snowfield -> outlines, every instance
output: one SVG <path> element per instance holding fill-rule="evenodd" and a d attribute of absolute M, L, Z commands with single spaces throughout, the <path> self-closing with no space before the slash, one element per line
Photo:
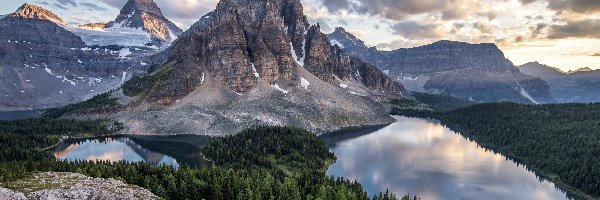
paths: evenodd
<path fill-rule="evenodd" d="M 151 41 L 151 35 L 140 28 L 136 29 L 124 27 L 103 29 L 90 29 L 68 26 L 63 26 L 68 30 L 73 33 L 81 37 L 85 44 L 89 46 L 95 46 L 93 45 L 103 46 L 116 45 L 121 46 L 136 47 L 142 47 Z"/>

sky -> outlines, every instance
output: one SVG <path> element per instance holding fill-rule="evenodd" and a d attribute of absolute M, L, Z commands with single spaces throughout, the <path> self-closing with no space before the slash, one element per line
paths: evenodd
<path fill-rule="evenodd" d="M 474 43 L 495 43 L 515 65 L 536 61 L 566 71 L 587 67 L 600 70 L 600 0 L 301 0 L 304 5 L 304 11 L 311 23 L 320 23 L 323 32 L 328 33 L 333 31 L 335 27 L 343 27 L 364 41 L 368 46 L 375 46 L 381 50 L 390 50 L 420 46 L 440 40 L 450 40 Z M 5 14 L 13 12 L 25 2 L 41 6 L 54 12 L 71 24 L 80 24 L 94 22 L 106 22 L 115 18 L 127 0 L 12 0 L 0 2 L 0 13 Z M 219 0 L 155 0 L 165 16 L 185 30 L 197 20 L 216 6 Z"/>

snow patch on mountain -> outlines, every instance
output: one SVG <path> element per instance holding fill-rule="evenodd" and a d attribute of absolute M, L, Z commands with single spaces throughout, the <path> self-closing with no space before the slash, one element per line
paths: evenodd
<path fill-rule="evenodd" d="M 310 85 L 310 82 L 304 78 L 302 76 L 301 81 L 301 86 L 306 90 L 308 90 L 308 86 Z"/>
<path fill-rule="evenodd" d="M 344 47 L 344 45 L 340 43 L 340 42 L 335 39 L 331 39 L 333 40 L 330 40 L 331 45 L 336 45 L 341 48 L 343 49 Z"/>
<path fill-rule="evenodd" d="M 100 46 L 107 46 L 112 45 L 134 47 L 143 47 L 151 41 L 151 35 L 140 28 L 136 29 L 134 28 L 123 27 L 103 29 L 91 29 L 68 26 L 63 27 L 80 37 L 86 45 L 91 46 L 97 45 Z"/>
<path fill-rule="evenodd" d="M 260 75 L 257 71 L 254 64 L 252 62 L 252 67 L 254 75 L 256 78 L 260 78 Z"/>
<path fill-rule="evenodd" d="M 293 46 L 293 43 L 292 42 L 288 43 L 290 44 L 290 48 L 292 56 L 294 60 L 295 61 L 300 65 L 303 67 L 304 67 L 304 60 L 300 60 L 297 56 L 296 52 Z"/>
<path fill-rule="evenodd" d="M 278 84 L 275 84 L 271 86 L 273 88 L 285 94 L 287 94 L 290 92 L 287 90 L 285 90 L 281 88 Z"/>
<path fill-rule="evenodd" d="M 132 54 L 132 53 L 129 48 L 122 48 L 119 52 L 119 57 L 120 59 L 124 59 L 128 56 Z"/>
<path fill-rule="evenodd" d="M 520 94 L 528 99 L 535 104 L 539 104 L 534 98 L 533 99 L 531 95 L 530 97 L 530 94 L 523 88 L 521 88 L 520 93 Z"/>

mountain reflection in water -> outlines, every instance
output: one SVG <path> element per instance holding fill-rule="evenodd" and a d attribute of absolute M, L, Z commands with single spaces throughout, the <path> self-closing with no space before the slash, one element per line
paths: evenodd
<path fill-rule="evenodd" d="M 553 183 L 541 179 L 524 167 L 502 156 L 484 148 L 441 125 L 426 120 L 413 118 L 397 117 L 397 122 L 388 126 L 372 132 L 358 134 L 354 133 L 344 134 L 326 135 L 322 137 L 330 146 L 330 150 L 339 158 L 330 168 L 327 173 L 337 177 L 343 177 L 360 182 L 370 194 L 388 189 L 393 193 L 418 195 L 422 199 L 434 200 L 439 199 L 566 199 L 566 194 L 555 187 Z"/>
<path fill-rule="evenodd" d="M 76 140 L 68 140 L 60 144 L 54 149 L 53 153 L 56 158 L 62 160 L 82 160 L 95 161 L 95 160 L 114 161 L 146 162 L 152 165 L 170 165 L 177 168 L 181 165 L 197 166 L 211 164 L 201 158 L 200 149 L 209 138 L 204 136 L 129 136 L 127 137 L 114 137 Z"/>

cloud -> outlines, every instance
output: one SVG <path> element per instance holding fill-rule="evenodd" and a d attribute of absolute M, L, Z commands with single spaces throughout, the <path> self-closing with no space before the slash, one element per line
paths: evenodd
<path fill-rule="evenodd" d="M 538 0 L 520 0 L 520 2 L 522 2 L 524 4 L 529 4 L 534 2 Z"/>
<path fill-rule="evenodd" d="M 106 8 L 93 3 L 86 2 L 84 3 L 80 3 L 80 5 L 86 8 L 91 11 L 107 11 L 108 9 Z"/>
<path fill-rule="evenodd" d="M 540 1 L 547 2 L 547 7 L 555 11 L 562 12 L 585 13 L 592 13 L 600 11 L 600 1 L 596 0 L 539 0 Z M 538 1 L 538 0 L 518 0 L 525 5 Z"/>
<path fill-rule="evenodd" d="M 117 8 L 119 8 L 119 9 L 124 6 L 127 0 L 100 0 L 100 2 L 102 2 L 110 6 Z"/>
<path fill-rule="evenodd" d="M 57 8 L 60 9 L 65 10 L 69 10 L 69 8 L 66 8 L 68 7 L 61 5 L 63 4 L 57 3 L 53 3 L 52 5 Z"/>
<path fill-rule="evenodd" d="M 473 27 L 479 30 L 480 30 L 481 33 L 492 33 L 494 29 L 494 26 L 488 22 L 486 21 L 481 21 L 473 24 Z"/>
<path fill-rule="evenodd" d="M 547 28 L 549 28 L 549 33 L 547 37 L 550 39 L 578 38 L 600 38 L 600 19 L 585 19 L 583 20 L 568 21 L 564 24 L 560 25 L 551 25 Z"/>
<path fill-rule="evenodd" d="M 444 35 L 443 31 L 439 29 L 439 26 L 432 24 L 420 24 L 415 21 L 404 21 L 406 22 L 401 22 L 394 24 L 391 28 L 394 33 L 402 36 L 407 39 L 425 39 L 438 38 L 442 38 Z"/>
<path fill-rule="evenodd" d="M 61 4 L 61 5 L 68 6 L 77 6 L 77 3 L 73 0 L 57 0 L 57 2 Z"/>
<path fill-rule="evenodd" d="M 406 19 L 408 16 L 435 12 L 441 14 L 444 19 L 458 19 L 470 15 L 477 7 L 479 5 L 476 0 L 351 0 L 322 0 L 322 3 L 329 11 L 333 13 L 344 10 L 361 14 L 367 14 L 373 16 L 380 16 L 387 19 L 400 20 Z"/>
<path fill-rule="evenodd" d="M 600 56 L 600 53 L 592 53 L 588 55 L 595 57 Z"/>
<path fill-rule="evenodd" d="M 598 0 L 547 0 L 548 2 L 548 8 L 558 11 L 568 11 L 578 13 L 592 13 L 600 11 L 600 1 Z"/>

